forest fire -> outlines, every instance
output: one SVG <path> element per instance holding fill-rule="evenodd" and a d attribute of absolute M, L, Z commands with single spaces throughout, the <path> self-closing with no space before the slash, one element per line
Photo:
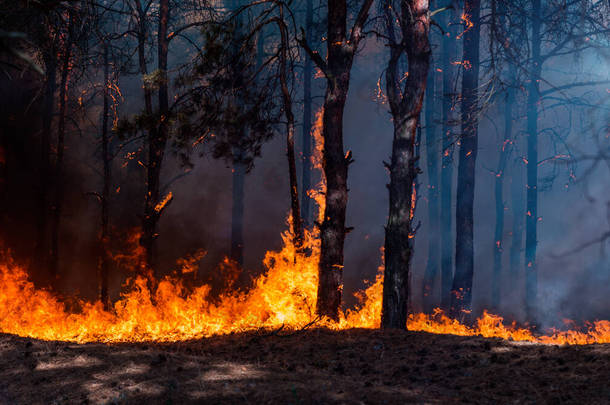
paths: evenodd
<path fill-rule="evenodd" d="M 343 313 L 339 322 L 317 321 L 314 309 L 316 296 L 319 242 L 315 234 L 306 233 L 306 247 L 314 253 L 307 255 L 297 252 L 291 242 L 291 234 L 287 232 L 283 235 L 284 247 L 280 252 L 268 252 L 264 260 L 267 273 L 256 279 L 252 290 L 242 293 L 227 293 L 214 300 L 209 297 L 210 287 L 205 285 L 188 292 L 179 279 L 167 278 L 159 281 L 154 293 L 148 289 L 146 280 L 139 278 L 130 283 L 131 289 L 125 292 L 109 313 L 103 310 L 101 303 L 80 302 L 81 311 L 71 312 L 61 300 L 48 291 L 34 288 L 24 269 L 7 262 L 0 265 L 0 331 L 38 339 L 83 342 L 181 341 L 263 328 L 268 329 L 281 328 L 295 330 L 314 323 L 332 329 L 379 328 L 383 277 L 381 271 L 372 285 L 357 294 L 361 305 Z M 575 344 L 610 343 L 610 321 L 596 321 L 584 331 L 555 331 L 548 335 L 539 335 L 529 330 L 504 325 L 501 317 L 485 313 L 472 328 L 449 318 L 437 309 L 433 315 L 419 314 L 410 315 L 407 326 L 409 330 L 465 336 L 480 336 L 548 344 Z"/>
<path fill-rule="evenodd" d="M 477 1 L 373 0 L 285 1 L 28 1 L 6 0 L 0 7 L 0 228 L 0 405 L 42 403 L 257 403 L 610 403 L 607 375 L 610 368 L 610 209 L 609 74 L 608 39 L 610 2 Z"/>
<path fill-rule="evenodd" d="M 0 266 L 0 332 L 47 340 L 86 342 L 177 342 L 218 335 L 262 329 L 298 330 L 312 325 L 337 330 L 356 328 L 380 328 L 383 282 L 383 266 L 379 267 L 376 279 L 364 290 L 356 293 L 359 303 L 356 307 L 341 313 L 339 321 L 335 322 L 317 317 L 315 308 L 318 280 L 318 264 L 320 249 L 319 230 L 306 231 L 302 248 L 294 247 L 292 229 L 282 233 L 283 247 L 280 251 L 268 251 L 263 262 L 266 273 L 258 277 L 249 291 L 226 292 L 215 298 L 210 295 L 211 287 L 206 284 L 189 290 L 179 278 L 168 276 L 154 283 L 154 292 L 148 280 L 138 275 L 125 283 L 125 290 L 110 311 L 105 311 L 101 302 L 90 303 L 80 300 L 77 311 L 70 311 L 61 299 L 48 290 L 37 289 L 29 279 L 25 269 L 15 264 L 8 257 Z M 502 317 L 485 312 L 471 327 L 450 318 L 437 308 L 432 314 L 417 313 L 409 315 L 406 328 L 413 331 L 464 336 L 477 336 L 538 343 L 579 345 L 597 343 L 610 343 L 610 320 L 595 321 L 584 330 L 553 331 L 545 336 L 527 329 L 504 325 Z M 312 134 L 314 145 L 311 165 L 321 173 L 321 181 L 309 194 L 318 206 L 318 221 L 322 220 L 326 185 L 322 170 L 322 153 L 324 145 L 322 135 L 323 109 L 316 113 Z M 142 265 L 143 250 L 138 243 L 140 232 L 133 232 L 127 242 L 129 253 L 115 255 L 113 260 L 135 269 Z M 201 251 L 192 257 L 178 260 L 177 275 L 195 272 L 194 262 L 206 254 Z M 172 198 L 171 192 L 159 203 L 161 207 L 169 203 Z"/>

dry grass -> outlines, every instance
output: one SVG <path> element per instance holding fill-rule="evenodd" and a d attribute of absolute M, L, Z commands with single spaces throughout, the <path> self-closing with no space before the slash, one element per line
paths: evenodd
<path fill-rule="evenodd" d="M 39 341 L 0 334 L 0 404 L 97 403 L 107 404 L 262 403 L 298 404 L 317 403 L 391 404 L 414 403 L 545 403 L 610 404 L 610 345 L 570 347 L 546 346 L 472 337 L 463 337 L 399 331 L 351 330 L 337 332 L 315 329 L 291 336 L 244 334 L 222 336 L 196 341 L 165 344 L 78 344 Z"/>

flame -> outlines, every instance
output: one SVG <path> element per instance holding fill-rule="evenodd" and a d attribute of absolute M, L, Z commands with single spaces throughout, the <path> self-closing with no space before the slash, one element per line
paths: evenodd
<path fill-rule="evenodd" d="M 180 341 L 222 334 L 269 328 L 298 329 L 313 323 L 333 329 L 362 328 L 378 328 L 380 324 L 383 284 L 383 265 L 379 267 L 375 280 L 365 289 L 355 294 L 360 304 L 341 313 L 339 321 L 335 323 L 325 319 L 319 320 L 315 313 L 320 245 L 318 231 L 305 229 L 303 250 L 294 248 L 291 230 L 282 233 L 283 245 L 281 251 L 268 251 L 263 261 L 266 271 L 255 280 L 250 290 L 225 293 L 216 298 L 210 296 L 211 287 L 207 285 L 191 288 L 185 286 L 182 275 L 195 273 L 197 263 L 206 252 L 200 251 L 178 262 L 177 276 L 164 278 L 154 283 L 156 288 L 151 289 L 149 280 L 137 275 L 125 283 L 124 291 L 110 311 L 105 311 L 101 302 L 77 301 L 77 310 L 70 310 L 62 299 L 48 290 L 36 288 L 28 278 L 26 270 L 6 257 L 0 260 L 0 332 L 39 339 L 84 342 Z M 475 335 L 547 344 L 575 344 L 610 343 L 610 321 L 602 320 L 587 325 L 585 330 L 552 331 L 546 335 L 534 334 L 531 330 L 503 324 L 503 318 L 485 312 L 473 326 L 468 326 L 448 317 L 437 309 L 432 315 L 410 314 L 407 323 L 408 329 L 440 334 Z M 126 243 L 133 249 L 132 253 L 113 256 L 115 260 L 127 266 L 137 266 L 140 261 L 139 232 L 133 232 Z M 312 135 L 315 143 L 313 161 L 314 167 L 321 167 L 323 142 L 321 134 L 322 112 L 318 111 Z M 319 204 L 318 219 L 323 213 L 324 177 L 314 195 Z M 220 266 L 221 271 L 231 263 L 225 263 Z"/>
<path fill-rule="evenodd" d="M 158 202 L 156 206 L 154 208 L 155 212 L 159 213 L 164 210 L 165 207 L 172 201 L 173 197 L 173 196 L 172 192 L 169 192 L 162 200 Z"/>
<path fill-rule="evenodd" d="M 471 17 L 470 15 L 466 13 L 462 13 L 461 18 L 460 18 L 464 25 L 464 31 L 457 36 L 456 39 L 461 39 L 464 34 L 474 27 L 474 23 L 472 22 L 470 18 Z"/>
<path fill-rule="evenodd" d="M 320 172 L 321 178 L 315 189 L 308 190 L 308 196 L 314 200 L 318 208 L 317 222 L 322 224 L 324 217 L 325 203 L 326 181 L 323 169 L 323 157 L 324 141 L 322 132 L 323 124 L 323 108 L 321 108 L 316 112 L 315 121 L 311 131 L 312 138 L 314 142 L 313 152 L 311 158 L 312 167 Z"/>

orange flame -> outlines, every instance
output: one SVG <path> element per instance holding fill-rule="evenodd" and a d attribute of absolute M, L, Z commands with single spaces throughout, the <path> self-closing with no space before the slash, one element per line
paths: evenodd
<path fill-rule="evenodd" d="M 464 34 L 474 27 L 474 23 L 470 20 L 470 15 L 466 13 L 462 13 L 461 18 L 461 20 L 464 24 L 464 31 L 457 36 L 456 39 L 461 39 Z"/>
<path fill-rule="evenodd" d="M 178 341 L 263 328 L 276 328 L 297 329 L 316 320 L 315 309 L 320 245 L 317 228 L 312 231 L 305 229 L 304 249 L 295 249 L 291 231 L 282 233 L 283 247 L 280 251 L 268 251 L 263 262 L 266 272 L 257 278 L 249 291 L 226 293 L 213 300 L 209 297 L 211 287 L 207 285 L 187 289 L 180 278 L 166 277 L 156 283 L 154 291 L 149 290 L 149 282 L 140 276 L 125 283 L 126 290 L 110 311 L 104 311 L 102 303 L 79 301 L 80 311 L 70 311 L 62 300 L 49 291 L 35 288 L 24 269 L 6 258 L 0 262 L 0 332 L 41 339 L 82 342 Z M 485 312 L 473 327 L 466 326 L 436 310 L 432 315 L 414 314 L 409 316 L 407 324 L 408 329 L 434 333 L 463 335 L 476 335 L 549 344 L 573 344 L 610 343 L 610 321 L 597 321 L 588 325 L 586 330 L 553 331 L 547 335 L 535 335 L 531 330 L 504 325 L 502 318 Z M 360 328 L 377 328 L 380 324 L 383 284 L 383 266 L 380 266 L 374 282 L 367 288 L 356 294 L 360 305 L 342 312 L 337 323 L 323 319 L 317 324 L 333 329 Z M 315 143 L 314 166 L 321 167 L 322 138 L 321 133 L 322 112 L 319 110 L 313 132 Z M 128 265 L 139 262 L 138 233 L 133 233 L 128 242 L 133 245 L 134 254 L 118 256 L 114 258 Z M 202 251 L 177 263 L 180 268 L 179 273 L 194 273 L 196 263 L 204 255 Z M 323 204 L 324 178 L 315 197 L 319 204 Z M 323 212 L 323 205 L 319 206 L 319 218 Z"/>

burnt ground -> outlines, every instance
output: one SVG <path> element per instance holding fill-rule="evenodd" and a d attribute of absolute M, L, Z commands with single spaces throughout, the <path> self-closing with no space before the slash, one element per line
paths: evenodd
<path fill-rule="evenodd" d="M 0 404 L 76 404 L 81 403 L 124 404 L 239 403 L 250 404 L 278 403 L 283 404 L 333 403 L 359 404 L 452 403 L 458 402 L 500 404 L 547 403 L 610 404 L 610 345 L 570 346 L 547 346 L 490 339 L 398 331 L 352 330 L 338 332 L 317 329 L 286 336 L 250 333 L 215 337 L 202 340 L 167 344 L 149 343 L 125 344 L 79 344 L 42 341 L 0 334 Z"/>

